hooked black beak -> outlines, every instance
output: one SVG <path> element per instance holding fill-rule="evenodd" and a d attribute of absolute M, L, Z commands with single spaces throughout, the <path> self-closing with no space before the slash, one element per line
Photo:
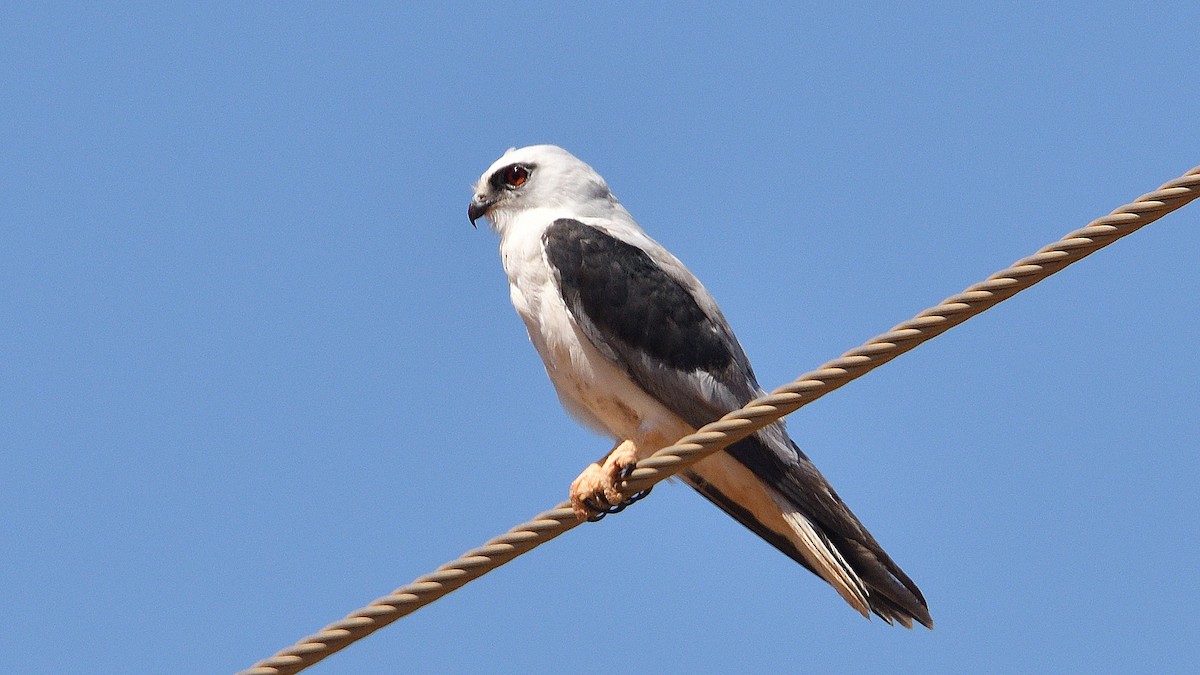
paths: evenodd
<path fill-rule="evenodd" d="M 481 195 L 476 195 L 469 204 L 468 211 L 468 216 L 472 226 L 477 228 L 476 221 L 485 215 L 492 206 L 492 202 L 488 200 Z"/>

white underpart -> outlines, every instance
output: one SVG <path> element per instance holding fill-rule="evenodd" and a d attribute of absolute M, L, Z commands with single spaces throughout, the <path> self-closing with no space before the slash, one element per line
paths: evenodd
<path fill-rule="evenodd" d="M 563 405 L 572 415 L 593 429 L 616 440 L 633 440 L 643 456 L 692 431 L 690 426 L 637 386 L 622 369 L 600 353 L 585 336 L 567 307 L 550 269 L 541 235 L 556 218 L 573 217 L 569 214 L 539 209 L 524 212 L 511 221 L 505 229 L 500 248 L 504 268 L 510 283 L 510 296 L 515 309 L 526 325 L 531 340 L 541 357 Z"/>

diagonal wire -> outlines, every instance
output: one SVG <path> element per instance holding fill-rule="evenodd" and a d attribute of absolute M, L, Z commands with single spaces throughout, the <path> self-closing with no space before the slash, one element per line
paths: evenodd
<path fill-rule="evenodd" d="M 1044 279 L 1050 275 L 1200 197 L 1200 165 L 1184 175 L 1094 221 L 991 276 L 812 371 L 683 438 L 642 461 L 622 485 L 625 494 L 641 491 L 832 391 Z M 238 675 L 284 675 L 298 672 L 580 524 L 566 501 L 446 564 L 320 630 L 244 671 Z"/>

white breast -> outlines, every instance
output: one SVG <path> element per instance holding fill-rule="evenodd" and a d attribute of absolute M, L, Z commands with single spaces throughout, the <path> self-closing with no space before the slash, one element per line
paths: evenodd
<path fill-rule="evenodd" d="M 503 265 L 509 280 L 512 303 L 525 325 L 564 407 L 584 424 L 616 440 L 674 439 L 692 431 L 691 427 L 668 411 L 633 382 L 622 367 L 603 356 L 590 342 L 579 328 L 564 301 L 546 257 L 541 236 L 546 226 L 528 227 L 529 222 L 550 223 L 562 214 L 540 214 L 530 211 L 511 223 L 504 229 L 500 247 Z"/>

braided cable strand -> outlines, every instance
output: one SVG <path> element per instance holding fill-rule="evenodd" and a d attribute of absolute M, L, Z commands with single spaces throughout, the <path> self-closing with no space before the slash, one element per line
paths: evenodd
<path fill-rule="evenodd" d="M 644 490 L 763 427 L 838 388 L 1046 278 L 1052 274 L 1200 197 L 1200 166 L 1182 176 L 1049 245 L 860 346 L 685 437 L 640 462 L 621 488 L 627 494 Z M 579 525 L 567 501 L 500 536 L 377 600 L 251 667 L 238 675 L 285 675 L 301 671 L 337 651 Z"/>
<path fill-rule="evenodd" d="M 1050 244 L 953 296 L 835 359 L 708 425 L 639 463 L 621 488 L 626 494 L 646 488 L 836 389 L 1041 281 L 1071 264 L 1200 197 L 1200 170 L 1199 166 L 1177 178 Z"/>

